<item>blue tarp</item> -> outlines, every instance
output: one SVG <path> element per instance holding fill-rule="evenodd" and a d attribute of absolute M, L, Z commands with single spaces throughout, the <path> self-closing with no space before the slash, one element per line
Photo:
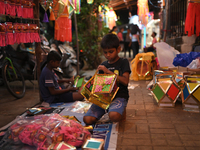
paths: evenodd
<path fill-rule="evenodd" d="M 192 61 L 199 57 L 200 57 L 200 52 L 191 52 L 189 53 L 177 54 L 173 61 L 173 65 L 176 66 L 180 66 L 185 67 L 189 65 Z"/>

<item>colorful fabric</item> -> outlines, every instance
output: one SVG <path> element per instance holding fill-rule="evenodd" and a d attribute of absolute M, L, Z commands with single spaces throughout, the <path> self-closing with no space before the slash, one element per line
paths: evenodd
<path fill-rule="evenodd" d="M 112 9 L 109 10 L 108 19 L 108 24 L 110 29 L 111 29 L 115 26 L 116 26 L 117 15 L 116 14 L 114 10 Z"/>
<path fill-rule="evenodd" d="M 199 36 L 200 34 L 200 25 L 199 27 L 200 21 L 200 3 L 189 3 L 188 7 L 187 12 L 185 23 L 185 33 L 189 35 L 187 36 L 190 36 L 194 34 L 194 30 L 196 26 L 196 36 Z M 196 25 L 195 23 L 196 21 Z"/>
<path fill-rule="evenodd" d="M 148 22 L 148 15 L 149 11 L 148 4 L 148 0 L 138 0 L 137 4 L 138 8 L 138 12 L 137 13 L 139 17 L 139 21 L 141 21 L 141 25 L 142 24 L 146 26 Z"/>
<path fill-rule="evenodd" d="M 68 41 L 71 42 L 72 40 L 72 31 L 71 27 L 72 23 L 71 19 L 70 19 L 66 17 L 60 17 L 56 20 L 55 24 L 56 22 L 58 27 L 57 28 L 55 27 L 54 39 L 64 42 L 64 41 Z"/>

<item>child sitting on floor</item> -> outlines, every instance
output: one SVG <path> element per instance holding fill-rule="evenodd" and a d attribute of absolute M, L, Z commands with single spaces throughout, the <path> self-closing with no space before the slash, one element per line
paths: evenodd
<path fill-rule="evenodd" d="M 76 91 L 79 89 L 71 86 L 67 88 L 58 84 L 63 83 L 69 83 L 71 84 L 75 81 L 72 79 L 58 79 L 58 78 L 53 69 L 58 67 L 60 66 L 60 62 L 62 58 L 58 52 L 54 51 L 50 51 L 50 52 L 47 57 L 47 64 L 43 69 L 40 76 L 39 84 L 40 88 L 41 96 L 44 101 L 49 103 L 66 102 L 71 102 L 79 100 L 83 100 L 84 97 L 78 92 Z"/>
<path fill-rule="evenodd" d="M 107 60 L 100 65 L 98 67 L 99 73 L 103 74 L 112 74 L 114 73 L 118 75 L 117 82 L 119 89 L 115 97 L 110 105 L 108 109 L 108 113 L 110 120 L 114 122 L 118 122 L 125 118 L 126 113 L 125 112 L 125 111 L 129 97 L 128 87 L 129 79 L 129 75 L 131 71 L 130 68 L 129 62 L 127 59 L 121 58 L 118 55 L 121 50 L 121 48 L 119 44 L 119 40 L 117 36 L 113 34 L 108 34 L 103 37 L 103 38 L 101 42 L 101 46 L 103 50 L 104 55 Z M 88 111 L 84 116 L 83 120 L 87 125 L 94 124 L 105 114 L 105 110 L 98 106 L 94 104 L 92 104 L 92 105 Z"/>

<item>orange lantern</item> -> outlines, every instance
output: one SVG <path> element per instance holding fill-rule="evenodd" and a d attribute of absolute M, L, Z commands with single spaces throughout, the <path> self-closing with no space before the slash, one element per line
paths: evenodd
<path fill-rule="evenodd" d="M 148 4 L 148 0 L 138 0 L 137 4 L 138 8 L 138 11 L 139 21 L 141 21 L 141 25 L 142 24 L 146 26 L 148 22 L 148 15 L 149 11 Z"/>

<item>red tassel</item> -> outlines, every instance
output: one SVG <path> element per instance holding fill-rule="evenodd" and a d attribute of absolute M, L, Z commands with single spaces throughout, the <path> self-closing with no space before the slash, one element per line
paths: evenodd
<path fill-rule="evenodd" d="M 33 7 L 31 7 L 30 9 L 29 7 L 30 17 L 30 18 L 34 18 Z"/>
<path fill-rule="evenodd" d="M 19 33 L 15 33 L 16 41 L 16 43 L 20 44 L 21 42 L 20 35 L 22 35 L 18 32 Z"/>
<path fill-rule="evenodd" d="M 30 38 L 31 36 L 30 42 L 33 43 L 34 41 L 34 33 L 30 33 Z"/>
<path fill-rule="evenodd" d="M 14 43 L 13 37 L 13 33 L 7 33 L 6 36 L 6 44 L 9 45 L 13 45 Z"/>
<path fill-rule="evenodd" d="M 10 4 L 10 15 L 12 16 L 16 16 L 16 10 L 15 12 L 16 8 L 15 10 L 15 4 Z"/>
<path fill-rule="evenodd" d="M 6 46 L 6 34 L 4 33 L 0 33 L 0 45 L 1 47 Z"/>
<path fill-rule="evenodd" d="M 5 12 L 5 3 L 1 1 L 0 2 L 0 14 L 3 14 L 4 16 Z"/>
<path fill-rule="evenodd" d="M 13 33 L 13 42 L 15 45 L 16 41 L 16 33 Z"/>
<path fill-rule="evenodd" d="M 24 18 L 28 18 L 28 8 L 27 7 L 23 7 L 23 12 L 22 17 Z"/>
<path fill-rule="evenodd" d="M 26 34 L 26 40 L 27 38 L 26 42 L 29 43 L 31 42 L 31 36 L 29 32 L 27 33 Z"/>
<path fill-rule="evenodd" d="M 6 8 L 5 6 L 6 14 L 8 14 L 9 16 L 11 9 L 10 3 L 7 3 L 5 4 Z"/>
<path fill-rule="evenodd" d="M 194 34 L 195 22 L 196 20 L 196 35 L 197 37 L 200 33 L 200 29 L 199 25 L 200 21 L 199 18 L 200 20 L 200 4 L 198 3 L 189 3 L 188 7 L 187 12 L 185 23 L 185 33 L 189 35 L 187 36 L 190 36 Z"/>
<path fill-rule="evenodd" d="M 20 43 L 26 43 L 25 34 L 26 33 L 21 32 L 20 35 Z"/>
<path fill-rule="evenodd" d="M 34 37 L 35 35 L 35 42 L 41 42 L 40 37 L 38 33 L 35 33 Z"/>
<path fill-rule="evenodd" d="M 22 5 L 16 5 L 17 16 L 20 17 L 22 17 L 22 14 L 23 10 L 21 6 Z"/>

